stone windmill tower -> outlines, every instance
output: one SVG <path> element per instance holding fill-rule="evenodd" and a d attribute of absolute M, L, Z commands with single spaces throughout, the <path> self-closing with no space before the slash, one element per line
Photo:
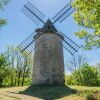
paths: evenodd
<path fill-rule="evenodd" d="M 52 84 L 50 85 L 55 84 L 64 84 L 64 70 L 63 49 L 62 43 L 63 37 L 62 35 L 58 34 L 56 28 L 55 28 L 50 20 L 49 19 L 42 29 L 37 29 L 36 31 L 37 33 L 34 38 L 39 37 L 37 36 L 41 35 L 35 42 L 35 49 L 34 58 L 33 75 L 33 84 Z M 62 44 L 58 44 L 58 41 L 59 39 L 59 42 Z M 55 39 L 56 37 L 57 39 Z"/>
<path fill-rule="evenodd" d="M 70 4 L 67 4 L 59 13 L 54 16 L 53 21 L 52 23 L 51 20 L 47 20 L 46 24 L 45 21 L 42 19 L 45 17 L 43 13 L 42 13 L 35 7 L 29 2 L 23 7 L 22 12 L 30 18 L 35 24 L 39 24 L 40 22 L 44 24 L 42 28 L 37 28 L 34 35 L 34 33 L 33 33 L 18 46 L 18 47 L 21 52 L 25 52 L 30 53 L 34 51 L 34 62 L 33 67 L 32 84 L 35 85 L 55 85 L 59 84 L 60 85 L 64 85 L 64 65 L 63 48 L 64 48 L 73 55 L 74 55 L 74 53 L 78 51 L 79 47 L 78 45 L 65 35 L 57 30 L 54 25 L 57 21 L 58 21 L 62 22 L 65 18 L 69 16 L 74 10 Z"/>

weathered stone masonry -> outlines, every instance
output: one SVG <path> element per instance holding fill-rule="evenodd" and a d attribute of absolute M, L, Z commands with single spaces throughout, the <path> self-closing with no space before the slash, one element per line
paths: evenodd
<path fill-rule="evenodd" d="M 63 48 L 62 44 L 63 40 L 63 38 L 59 33 L 58 35 L 57 31 L 53 25 L 50 21 L 47 21 L 46 25 L 44 25 L 44 26 L 42 29 L 38 29 L 37 32 L 36 36 L 33 38 L 35 38 L 39 37 L 38 38 L 35 43 L 35 49 L 34 58 L 33 73 L 32 80 L 33 78 L 32 83 L 34 85 L 58 85 L 56 84 L 63 85 L 64 83 L 64 65 Z"/>

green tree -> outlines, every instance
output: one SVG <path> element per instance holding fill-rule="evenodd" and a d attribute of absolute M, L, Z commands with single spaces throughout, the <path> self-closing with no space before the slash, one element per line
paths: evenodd
<path fill-rule="evenodd" d="M 0 0 L 0 10 L 3 11 L 4 11 L 4 7 L 7 5 L 10 0 Z M 0 18 L 0 26 L 3 26 L 7 24 L 7 20 L 2 18 Z"/>
<path fill-rule="evenodd" d="M 23 67 L 23 71 L 21 77 L 22 75 L 22 84 L 21 85 L 23 86 L 25 82 L 25 78 L 29 77 L 30 78 L 32 70 L 31 72 L 32 68 L 33 62 L 33 60 L 31 55 L 27 55 L 27 53 L 23 53 L 24 62 Z"/>
<path fill-rule="evenodd" d="M 99 84 L 100 86 L 100 63 L 97 63 L 96 66 L 95 66 L 98 72 Z"/>
<path fill-rule="evenodd" d="M 83 29 L 80 31 L 75 33 L 76 35 L 77 36 L 81 39 L 83 39 L 85 43 L 84 48 L 85 46 L 85 49 L 89 50 L 95 47 L 96 48 L 100 48 L 100 0 L 74 0 L 72 4 L 73 6 L 76 10 L 76 12 L 74 14 L 74 18 L 78 25 L 82 27 Z M 86 28 L 92 29 L 92 32 L 90 32 L 86 31 Z"/>
<path fill-rule="evenodd" d="M 65 84 L 70 85 L 75 85 L 75 83 L 73 79 L 73 75 L 72 74 L 70 75 L 66 75 L 65 73 Z"/>
<path fill-rule="evenodd" d="M 18 80 L 18 86 L 22 85 L 23 86 L 25 82 L 26 79 L 29 78 L 31 79 L 30 75 L 31 76 L 32 63 L 33 61 L 32 60 L 32 56 L 27 54 L 28 53 L 21 53 L 17 48 L 16 53 L 16 65 L 17 63 L 16 68 L 17 72 L 17 76 L 16 76 Z"/>
<path fill-rule="evenodd" d="M 7 77 L 9 76 L 10 72 L 7 62 L 7 60 L 5 56 L 3 55 L 5 54 L 0 54 L 0 86 L 2 86 L 3 80 Z"/>
<path fill-rule="evenodd" d="M 97 68 L 99 75 L 100 73 L 100 63 L 97 63 L 95 67 Z"/>
<path fill-rule="evenodd" d="M 9 68 L 11 72 L 9 76 L 8 83 L 8 85 L 13 86 L 19 85 L 18 86 L 22 85 L 26 85 L 28 83 L 30 82 L 27 82 L 31 80 L 31 76 L 30 78 L 31 74 L 32 64 L 33 63 L 32 56 L 31 55 L 27 55 L 27 53 L 22 53 L 18 50 L 19 49 L 13 46 L 12 46 L 8 47 L 8 48 L 6 52 L 7 61 L 9 64 Z M 7 83 L 7 79 L 6 82 L 4 83 Z"/>
<path fill-rule="evenodd" d="M 16 57 L 15 48 L 12 46 L 14 45 L 7 47 L 6 55 L 7 61 L 9 65 L 8 65 L 11 72 L 9 76 L 10 83 L 8 84 L 11 86 L 15 86 L 16 84 L 16 76 L 15 78 L 16 74 L 16 70 L 15 63 Z"/>
<path fill-rule="evenodd" d="M 73 74 L 73 80 L 74 80 L 76 85 L 90 86 L 94 86 L 98 85 L 98 73 L 96 68 L 92 66 L 87 65 L 89 64 L 84 64 L 84 65 L 80 67 L 77 71 L 73 72 L 72 76 Z"/>

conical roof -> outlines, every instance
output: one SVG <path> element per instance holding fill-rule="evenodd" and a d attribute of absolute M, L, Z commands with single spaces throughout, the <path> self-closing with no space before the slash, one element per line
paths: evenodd
<path fill-rule="evenodd" d="M 45 24 L 42 29 L 44 33 L 45 32 L 57 32 L 57 30 L 51 21 L 51 20 L 48 19 L 46 23 Z"/>

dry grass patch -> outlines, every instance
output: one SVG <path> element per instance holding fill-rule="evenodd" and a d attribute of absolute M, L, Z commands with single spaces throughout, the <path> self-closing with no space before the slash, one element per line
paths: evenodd
<path fill-rule="evenodd" d="M 64 86 L 31 86 L 27 87 L 29 86 L 25 86 L 23 87 L 18 87 L 4 88 L 0 88 L 0 100 L 86 100 L 86 97 L 88 93 L 93 93 L 94 97 L 98 97 L 98 100 L 99 100 L 100 91 L 100 87 L 89 87 L 73 86 L 68 86 L 70 87 Z"/>

